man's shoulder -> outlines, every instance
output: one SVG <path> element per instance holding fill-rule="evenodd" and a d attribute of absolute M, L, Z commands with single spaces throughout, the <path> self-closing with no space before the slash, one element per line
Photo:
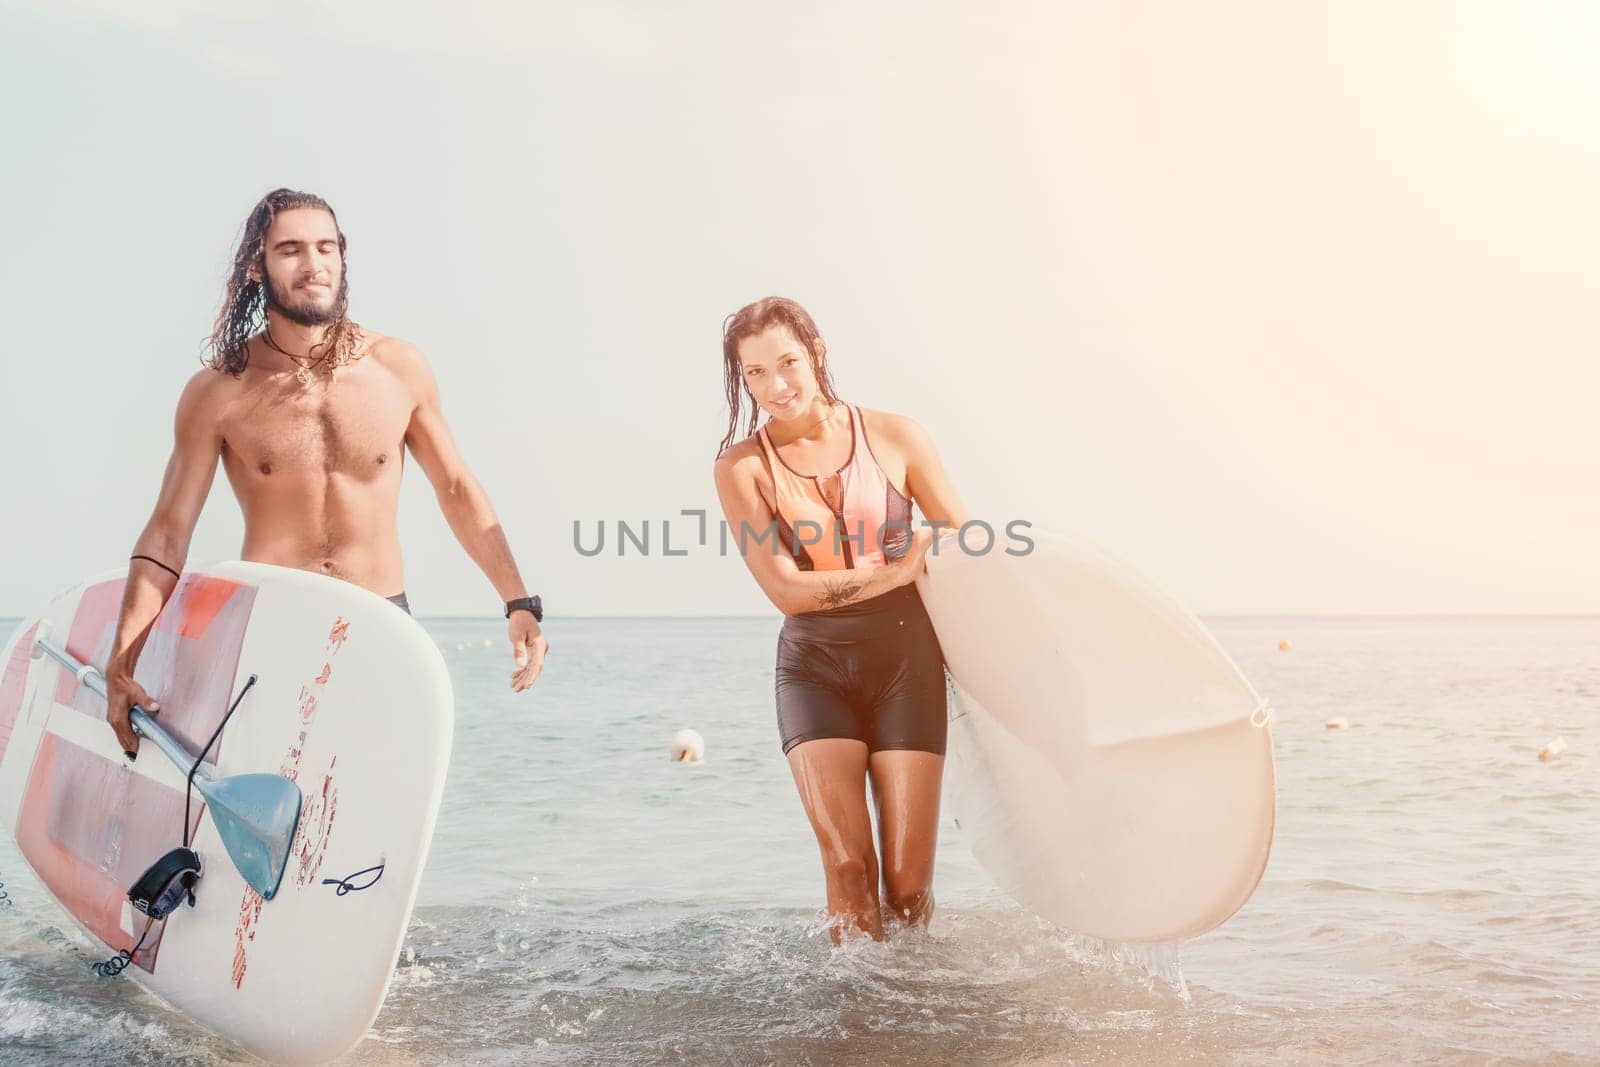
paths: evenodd
<path fill-rule="evenodd" d="M 413 389 L 419 395 L 425 394 L 432 388 L 433 374 L 428 361 L 419 346 L 402 338 L 386 335 L 363 329 L 358 349 L 361 359 L 371 361 L 384 369 L 398 381 Z"/>
<path fill-rule="evenodd" d="M 417 367 L 426 367 L 427 361 L 420 347 L 408 340 L 363 329 L 357 348 L 364 358 L 369 358 L 399 371 Z"/>
<path fill-rule="evenodd" d="M 197 371 L 189 377 L 180 395 L 180 405 L 194 407 L 219 405 L 242 388 L 242 377 L 208 366 Z"/>
<path fill-rule="evenodd" d="M 176 409 L 176 418 L 181 428 L 194 429 L 214 428 L 220 423 L 224 407 L 244 388 L 241 378 L 207 366 L 191 375 L 180 394 Z"/>

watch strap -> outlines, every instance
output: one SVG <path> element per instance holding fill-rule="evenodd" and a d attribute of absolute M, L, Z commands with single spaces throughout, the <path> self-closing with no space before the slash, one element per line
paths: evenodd
<path fill-rule="evenodd" d="M 525 610 L 530 612 L 538 622 L 542 622 L 543 613 L 542 608 L 542 599 L 537 595 L 530 597 L 519 598 L 506 602 L 505 609 L 505 615 L 508 619 L 513 612 L 519 610 Z"/>

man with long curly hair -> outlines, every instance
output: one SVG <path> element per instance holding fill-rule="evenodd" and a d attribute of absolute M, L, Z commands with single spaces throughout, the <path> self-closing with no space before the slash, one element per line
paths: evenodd
<path fill-rule="evenodd" d="M 548 646 L 541 632 L 539 598 L 529 597 L 489 499 L 456 450 L 429 365 L 415 345 L 360 328 L 348 318 L 347 243 L 331 207 L 318 196 L 280 188 L 259 201 L 245 223 L 223 304 L 210 340 L 208 366 L 191 378 L 178 402 L 173 450 L 152 516 L 136 544 L 107 673 L 108 720 L 131 756 L 139 744 L 128 720 L 132 704 L 159 710 L 132 676 L 146 634 L 176 585 L 220 459 L 244 516 L 242 559 L 337 576 L 388 597 L 407 611 L 396 517 L 404 453 L 408 448 L 433 485 L 442 510 L 455 535 L 504 599 L 514 659 L 513 690 L 526 690 L 540 673 Z"/>

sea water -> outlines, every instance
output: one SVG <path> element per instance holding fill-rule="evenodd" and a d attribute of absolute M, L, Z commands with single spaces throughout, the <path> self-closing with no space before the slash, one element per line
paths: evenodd
<path fill-rule="evenodd" d="M 1274 708 L 1280 816 L 1270 865 L 1254 897 L 1219 930 L 1177 946 L 1131 947 L 1086 940 L 1037 920 L 992 888 L 946 813 L 940 836 L 933 927 L 835 949 L 819 918 L 823 892 L 818 853 L 781 755 L 771 697 L 777 619 L 549 619 L 552 658 L 534 691 L 513 695 L 503 622 L 424 619 L 451 669 L 459 710 L 449 783 L 417 909 L 383 1011 L 349 1064 L 704 1063 L 846 1064 L 1600 1062 L 1600 619 L 1210 619 L 1213 631 Z M 80 936 L 29 875 L 8 837 L 0 841 L 0 877 L 15 906 L 0 909 L 0 1062 L 246 1063 L 246 1056 L 162 1006 L 131 981 L 93 978 L 87 961 L 107 953 Z M 671 736 L 685 726 L 705 736 L 706 760 L 697 766 L 669 761 Z M 1559 735 L 1571 746 L 1556 761 L 1540 762 L 1538 749 Z"/>

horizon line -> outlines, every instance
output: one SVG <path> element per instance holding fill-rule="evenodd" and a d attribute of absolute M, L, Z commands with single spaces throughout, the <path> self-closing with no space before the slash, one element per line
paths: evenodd
<path fill-rule="evenodd" d="M 1580 612 L 1504 612 L 1482 611 L 1449 612 L 1429 611 L 1407 612 L 1192 612 L 1200 620 L 1237 621 L 1314 620 L 1319 621 L 1387 621 L 1436 619 L 1527 620 L 1535 619 L 1558 620 L 1600 620 L 1600 611 Z M 546 621 L 559 620 L 587 620 L 714 619 L 743 620 L 778 620 L 784 617 L 779 613 L 573 613 L 547 617 Z M 502 621 L 500 617 L 492 615 L 418 614 L 413 616 L 418 621 Z M 0 613 L 0 621 L 13 622 L 23 620 L 31 616 Z"/>
<path fill-rule="evenodd" d="M 1379 620 L 1452 619 L 1600 619 L 1600 611 L 1587 612 L 1363 612 L 1321 613 L 1309 612 L 1262 613 L 1256 612 L 1191 613 L 1203 620 Z M 546 621 L 561 619 L 587 620 L 678 619 L 781 620 L 784 616 L 774 613 L 573 613 L 557 616 L 547 615 Z M 420 621 L 501 621 L 499 616 L 482 615 L 420 614 L 415 617 Z"/>

